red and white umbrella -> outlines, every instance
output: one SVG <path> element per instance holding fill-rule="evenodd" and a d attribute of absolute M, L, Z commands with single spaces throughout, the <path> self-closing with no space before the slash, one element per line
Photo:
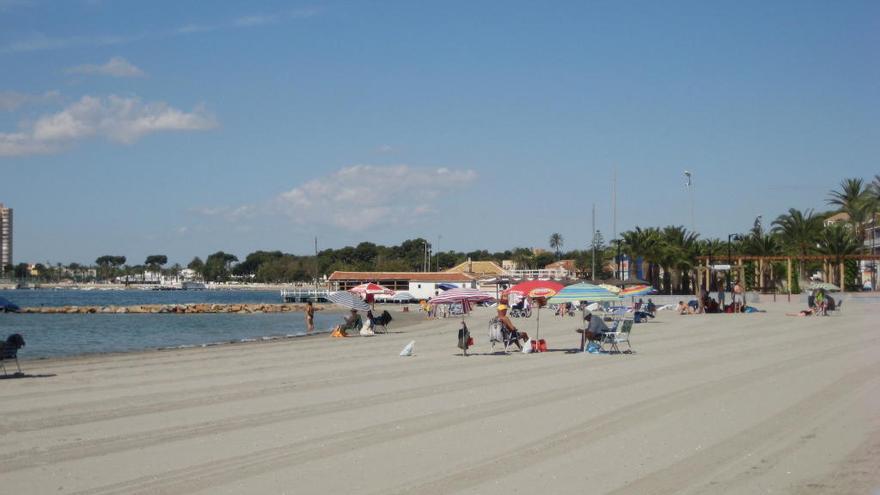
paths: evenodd
<path fill-rule="evenodd" d="M 430 300 L 430 304 L 434 305 L 447 304 L 461 304 L 463 309 L 462 316 L 462 330 L 459 334 L 460 347 L 463 349 L 463 355 L 467 356 L 467 350 L 468 346 L 467 339 L 470 333 L 460 334 L 467 331 L 466 325 L 464 321 L 465 314 L 468 312 L 470 304 L 477 303 L 494 301 L 495 297 L 479 290 L 466 288 L 457 288 L 448 290 L 434 297 Z M 460 342 L 465 339 L 463 346 Z"/>
<path fill-rule="evenodd" d="M 393 291 L 385 287 L 378 284 L 372 283 L 366 283 L 353 287 L 347 291 L 351 292 L 364 295 L 365 294 L 392 294 Z"/>
<path fill-rule="evenodd" d="M 540 297 L 550 297 L 562 290 L 564 286 L 558 282 L 550 281 L 533 280 L 519 283 L 504 291 L 503 294 L 515 293 L 523 296 L 535 298 Z"/>
<path fill-rule="evenodd" d="M 495 297 L 487 293 L 475 289 L 463 288 L 458 288 L 446 291 L 434 297 L 430 300 L 430 304 L 434 305 L 441 304 L 472 303 L 489 302 L 495 300 Z"/>

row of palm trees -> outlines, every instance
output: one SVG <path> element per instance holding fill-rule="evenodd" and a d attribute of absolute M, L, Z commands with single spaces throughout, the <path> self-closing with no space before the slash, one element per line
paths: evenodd
<path fill-rule="evenodd" d="M 695 271 L 698 256 L 709 256 L 722 261 L 728 256 L 745 255 L 771 256 L 776 255 L 799 255 L 822 254 L 835 263 L 842 263 L 845 255 L 864 252 L 866 232 L 872 231 L 880 208 L 880 174 L 869 183 L 860 178 L 843 179 L 838 189 L 830 191 L 827 202 L 834 210 L 819 213 L 809 209 L 803 211 L 793 208 L 775 218 L 769 230 L 765 230 L 759 216 L 750 231 L 726 239 L 700 239 L 698 234 L 680 226 L 637 228 L 622 233 L 624 252 L 632 259 L 642 259 L 646 266 L 643 276 L 663 293 L 692 293 L 696 282 Z M 785 278 L 785 266 L 769 263 L 759 268 L 752 266 L 760 287 L 778 286 Z M 808 271 L 822 267 L 820 263 L 799 263 L 797 278 L 804 279 Z M 847 280 L 836 280 L 847 285 L 857 285 L 858 268 L 853 262 L 848 271 Z M 825 220 L 837 213 L 846 213 L 846 219 L 827 225 Z"/>

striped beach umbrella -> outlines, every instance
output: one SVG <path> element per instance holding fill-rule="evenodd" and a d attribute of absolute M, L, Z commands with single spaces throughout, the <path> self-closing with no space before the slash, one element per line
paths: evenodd
<path fill-rule="evenodd" d="M 621 296 L 626 296 L 633 297 L 649 295 L 655 292 L 655 290 L 652 286 L 648 285 L 639 285 L 637 286 L 629 287 L 622 290 L 619 294 Z"/>
<path fill-rule="evenodd" d="M 587 301 L 592 302 L 615 301 L 620 301 L 621 297 L 605 289 L 595 285 L 584 283 L 580 283 L 565 287 L 560 292 L 548 299 L 549 303 L 557 304 L 561 303 Z"/>
<path fill-rule="evenodd" d="M 831 283 L 825 282 L 813 282 L 808 288 L 811 290 L 815 290 L 836 291 L 840 291 L 839 287 Z"/>
<path fill-rule="evenodd" d="M 448 290 L 434 297 L 430 301 L 430 305 L 451 304 L 461 304 L 463 309 L 462 318 L 462 328 L 459 333 L 459 345 L 463 351 L 463 355 L 467 356 L 469 334 L 464 319 L 471 303 L 489 302 L 496 300 L 493 296 L 484 292 L 475 289 L 465 288 L 457 288 Z"/>
<path fill-rule="evenodd" d="M 446 304 L 469 303 L 491 302 L 495 300 L 495 297 L 487 293 L 475 289 L 465 288 L 458 288 L 448 290 L 434 297 L 429 301 L 431 305 Z"/>
<path fill-rule="evenodd" d="M 353 287 L 347 291 L 352 292 L 358 294 L 389 294 L 393 293 L 393 291 L 385 287 L 378 284 L 372 283 L 366 283 Z"/>
<path fill-rule="evenodd" d="M 328 294 L 327 299 L 335 304 L 348 308 L 363 311 L 367 311 L 371 308 L 366 302 L 357 295 L 347 291 L 339 291 Z"/>
<path fill-rule="evenodd" d="M 610 292 L 614 294 L 617 294 L 621 292 L 621 288 L 619 287 L 608 284 L 600 284 L 599 287 L 603 288 Z"/>

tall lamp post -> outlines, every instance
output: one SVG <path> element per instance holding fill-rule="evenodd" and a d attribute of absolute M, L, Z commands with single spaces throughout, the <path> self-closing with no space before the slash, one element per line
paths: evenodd
<path fill-rule="evenodd" d="M 621 247 L 622 239 L 615 239 L 613 242 L 617 243 L 616 262 L 616 270 L 615 279 L 622 280 L 621 273 Z"/>
<path fill-rule="evenodd" d="M 731 275 L 730 271 L 732 271 L 732 240 L 740 241 L 743 238 L 738 234 L 728 234 L 728 244 L 727 248 L 728 252 L 728 264 L 729 268 L 727 278 L 727 292 L 731 292 Z"/>
<path fill-rule="evenodd" d="M 593 280 L 596 280 L 596 252 L 598 239 L 600 235 L 600 230 L 595 230 L 593 235 L 592 246 L 592 267 L 591 276 Z"/>

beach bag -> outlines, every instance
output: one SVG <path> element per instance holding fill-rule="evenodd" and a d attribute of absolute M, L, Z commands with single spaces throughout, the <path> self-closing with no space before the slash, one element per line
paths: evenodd
<path fill-rule="evenodd" d="M 530 339 L 528 339 L 525 343 L 522 350 L 522 353 L 527 354 L 534 352 L 534 347 L 533 349 L 534 342 Z"/>
<path fill-rule="evenodd" d="M 472 344 L 472 340 L 470 337 L 470 332 L 465 328 L 461 328 L 458 333 L 458 348 L 465 350 Z"/>
<path fill-rule="evenodd" d="M 587 352 L 593 354 L 598 354 L 600 351 L 600 347 L 598 343 L 594 341 L 590 341 L 587 347 Z"/>
<path fill-rule="evenodd" d="M 545 339 L 539 339 L 537 343 L 537 351 L 540 352 L 547 352 L 547 347 Z"/>

